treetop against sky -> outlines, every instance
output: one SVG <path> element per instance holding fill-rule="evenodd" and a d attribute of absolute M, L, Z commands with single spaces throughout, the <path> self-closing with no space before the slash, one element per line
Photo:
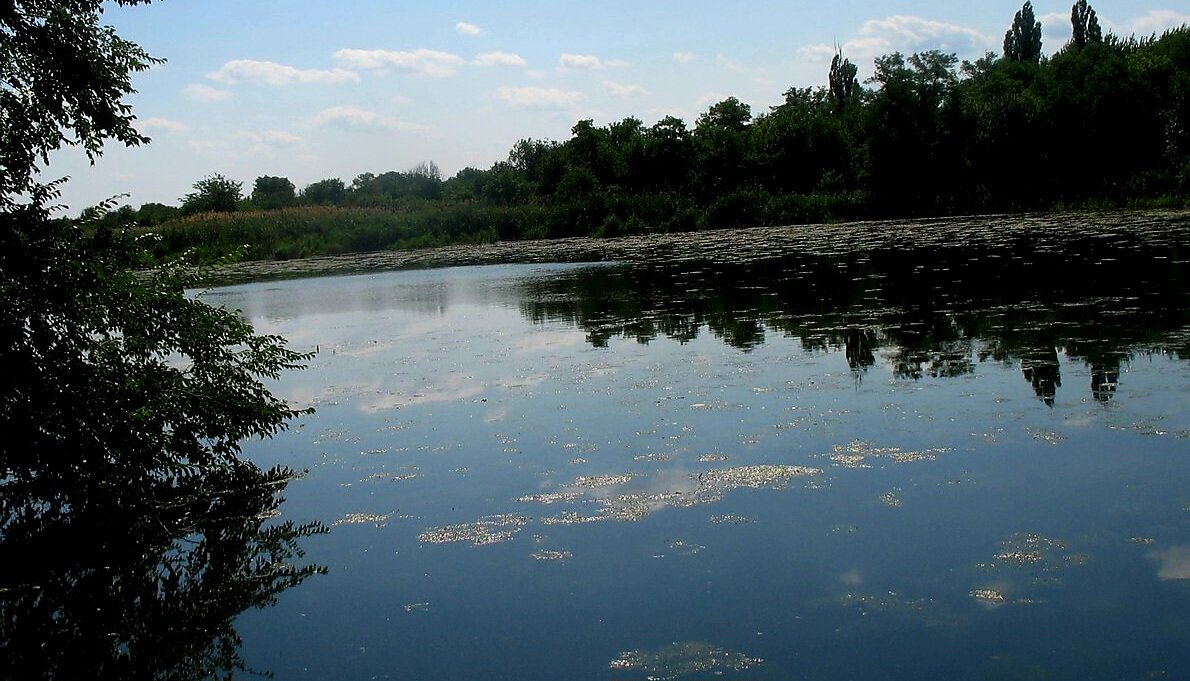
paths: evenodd
<path fill-rule="evenodd" d="M 806 0 L 729 3 L 702 0 L 588 3 L 532 0 L 518 3 L 285 0 L 184 2 L 163 0 L 149 6 L 107 9 L 105 21 L 167 63 L 135 77 L 138 94 L 131 99 L 141 131 L 154 139 L 151 146 L 127 149 L 110 146 L 93 169 L 76 149 L 55 155 L 46 177 L 72 176 L 62 198 L 72 211 L 125 192 L 129 203 L 176 203 L 196 179 L 217 172 L 245 181 L 261 175 L 282 175 L 300 187 L 329 176 L 349 180 L 364 171 L 402 170 L 432 159 L 449 175 L 466 166 L 487 168 L 523 137 L 565 139 L 575 121 L 592 117 L 599 125 L 634 115 L 649 124 L 671 113 L 691 122 L 710 105 L 732 95 L 762 112 L 792 86 L 824 85 L 836 45 L 858 66 L 861 80 L 871 75 L 873 58 L 884 54 L 939 49 L 969 60 L 1002 48 L 1004 35 L 1021 4 L 1013 0 L 977 3 L 910 0 L 827 3 Z M 1190 22 L 1190 1 L 1102 0 L 1092 3 L 1103 29 L 1122 36 L 1152 34 Z M 1043 26 L 1043 51 L 1050 54 L 1071 39 L 1071 1 L 1038 0 L 1033 7 Z"/>

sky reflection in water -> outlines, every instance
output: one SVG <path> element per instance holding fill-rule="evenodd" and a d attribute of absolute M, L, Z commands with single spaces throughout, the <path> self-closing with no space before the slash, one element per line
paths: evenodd
<path fill-rule="evenodd" d="M 872 253 L 842 260 L 790 255 L 737 263 L 681 258 L 645 264 L 495 266 L 402 272 L 249 285 L 210 291 L 207 300 L 243 309 L 257 326 L 318 353 L 307 371 L 286 376 L 278 391 L 318 412 L 276 440 L 251 445 L 252 458 L 311 470 L 288 490 L 285 516 L 334 525 L 330 535 L 309 540 L 309 558 L 330 571 L 285 595 L 277 607 L 241 617 L 247 662 L 286 678 L 644 679 L 653 678 L 1127 678 L 1190 675 L 1190 425 L 1185 264 L 1173 257 L 1155 266 L 1144 244 L 1125 250 L 1074 246 L 991 252 Z M 1109 256 L 1121 278 L 1077 277 Z M 989 255 L 1019 262 L 1015 269 L 989 266 Z"/>

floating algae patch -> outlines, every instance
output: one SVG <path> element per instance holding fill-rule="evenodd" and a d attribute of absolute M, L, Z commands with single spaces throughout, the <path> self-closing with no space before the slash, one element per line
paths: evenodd
<path fill-rule="evenodd" d="M 610 669 L 623 672 L 640 672 L 650 680 L 663 681 L 673 680 L 694 675 L 707 675 L 720 676 L 729 672 L 742 672 L 762 664 L 764 660 L 701 642 L 671 643 L 660 649 L 649 651 L 634 650 L 625 652 L 609 664 Z"/>
<path fill-rule="evenodd" d="M 1088 555 L 1069 552 L 1065 543 L 1059 540 L 1032 533 L 1019 533 L 1002 541 L 1000 550 L 995 555 L 993 562 L 981 564 L 981 567 L 994 568 L 1030 568 L 1044 572 L 1084 564 L 1090 560 Z"/>
<path fill-rule="evenodd" d="M 696 543 L 688 542 L 684 540 L 673 540 L 669 542 L 669 548 L 675 555 L 684 556 L 691 556 L 699 553 L 707 547 Z"/>
<path fill-rule="evenodd" d="M 398 472 L 379 472 L 369 475 L 367 481 L 386 482 L 398 482 L 410 480 L 419 476 L 419 468 L 410 466 L 402 469 Z"/>
<path fill-rule="evenodd" d="M 753 520 L 744 516 L 732 514 L 724 514 L 720 515 L 710 515 L 707 521 L 712 524 L 723 524 L 736 525 L 751 524 Z"/>
<path fill-rule="evenodd" d="M 970 591 L 969 595 L 977 601 L 985 605 L 994 606 L 998 606 L 1007 603 L 1007 598 L 1003 592 L 997 589 L 991 588 L 977 588 Z"/>
<path fill-rule="evenodd" d="M 862 613 L 875 612 L 910 614 L 920 615 L 935 607 L 934 600 L 927 598 L 908 599 L 902 596 L 896 591 L 889 591 L 883 594 L 872 594 L 848 593 L 841 598 L 840 603 L 843 607 L 858 608 Z"/>
<path fill-rule="evenodd" d="M 510 539 L 530 521 L 527 517 L 511 514 L 490 515 L 473 522 L 430 529 L 417 536 L 419 540 L 427 543 L 438 544 L 458 542 L 470 542 L 477 546 L 499 543 Z"/>
<path fill-rule="evenodd" d="M 727 492 L 741 488 L 762 489 L 782 489 L 788 486 L 794 478 L 814 476 L 821 474 L 821 469 L 805 466 L 770 464 L 742 466 L 704 471 L 694 476 L 699 485 L 694 494 L 699 503 L 711 503 L 717 501 Z"/>
<path fill-rule="evenodd" d="M 592 493 L 601 510 L 595 515 L 583 515 L 572 512 L 565 512 L 558 516 L 543 518 L 542 523 L 549 525 L 569 525 L 610 520 L 625 522 L 639 521 L 652 512 L 671 507 L 682 508 L 717 502 L 729 491 L 742 488 L 763 489 L 781 489 L 787 487 L 794 478 L 814 476 L 821 473 L 820 469 L 802 466 L 767 464 L 710 470 L 688 476 L 690 484 L 687 488 L 648 493 L 630 492 L 600 496 Z M 633 479 L 634 475 L 581 476 L 571 486 L 593 490 L 607 487 L 625 485 Z M 521 497 L 519 501 L 533 501 L 546 504 L 558 501 L 577 501 L 576 497 L 555 497 L 548 493 Z M 572 489 L 560 494 L 571 494 Z"/>
<path fill-rule="evenodd" d="M 537 561 L 562 561 L 571 558 L 573 554 L 569 551 L 549 550 L 539 550 L 531 554 L 532 558 Z"/>
<path fill-rule="evenodd" d="M 871 442 L 856 440 L 844 445 L 835 445 L 832 449 L 829 459 L 837 466 L 855 469 L 872 468 L 867 459 L 880 458 L 887 458 L 896 463 L 909 463 L 921 461 L 935 461 L 938 455 L 949 452 L 951 448 L 928 448 L 923 450 L 909 451 L 894 447 L 877 447 Z"/>
<path fill-rule="evenodd" d="M 892 508 L 898 508 L 902 506 L 902 501 L 899 495 L 900 489 L 893 489 L 880 496 L 879 499 L 885 505 Z"/>
<path fill-rule="evenodd" d="M 548 505 L 558 503 L 570 503 L 579 500 L 583 495 L 576 491 L 567 491 L 565 492 L 555 492 L 530 495 L 525 495 L 517 498 L 517 502 L 528 503 L 538 503 Z"/>
<path fill-rule="evenodd" d="M 578 476 L 571 485 L 575 487 L 592 488 L 625 485 L 635 477 L 631 474 L 613 474 L 609 475 Z"/>
<path fill-rule="evenodd" d="M 599 499 L 603 515 L 622 521 L 637 521 L 654 511 L 669 507 L 687 507 L 718 502 L 727 492 L 742 488 L 761 489 L 784 489 L 794 478 L 813 476 L 821 473 L 820 469 L 802 466 L 764 464 L 710 470 L 689 476 L 697 484 L 693 491 L 685 493 L 679 490 L 648 494 L 625 494 Z"/>
<path fill-rule="evenodd" d="M 1043 430 L 1034 428 L 1026 428 L 1027 431 L 1033 439 L 1053 445 L 1059 444 L 1067 438 L 1056 432 Z"/>
<path fill-rule="evenodd" d="M 331 524 L 331 528 L 343 525 L 352 525 L 373 524 L 378 528 L 386 526 L 388 521 L 393 515 L 391 512 L 387 514 L 349 513 L 338 519 Z"/>
<path fill-rule="evenodd" d="M 551 516 L 542 518 L 542 523 L 546 525 L 573 525 L 584 524 L 602 521 L 610 519 L 602 515 L 585 515 L 572 511 L 567 511 L 557 516 Z"/>

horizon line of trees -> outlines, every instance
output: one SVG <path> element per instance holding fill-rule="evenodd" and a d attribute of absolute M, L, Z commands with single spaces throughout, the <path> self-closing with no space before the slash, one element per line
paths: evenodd
<path fill-rule="evenodd" d="M 218 174 L 201 179 L 176 207 L 155 203 L 121 207 L 105 219 L 149 227 L 206 212 L 262 211 L 301 206 L 345 206 L 414 211 L 436 206 L 533 207 L 532 223 L 508 230 L 501 237 L 596 235 L 980 212 L 1011 212 L 1069 206 L 1118 205 L 1137 200 L 1183 199 L 1190 188 L 1190 30 L 1185 26 L 1145 38 L 1122 38 L 1102 31 L 1093 7 L 1080 0 L 1071 7 L 1072 39 L 1050 58 L 1042 54 L 1042 29 L 1029 1 L 1017 12 L 1004 40 L 1004 52 L 961 63 L 954 54 L 933 50 L 906 56 L 898 52 L 876 58 L 873 77 L 859 83 L 856 66 L 839 50 L 832 61 L 827 86 L 787 89 L 783 102 L 758 115 L 733 96 L 709 107 L 692 126 L 671 115 L 648 127 L 633 117 L 603 126 L 581 119 L 565 142 L 525 139 L 515 143 L 507 158 L 486 170 L 465 168 L 446 180 L 431 161 L 405 171 L 360 174 L 349 184 L 338 178 L 323 179 L 298 190 L 287 177 L 259 176 L 246 196 L 242 184 Z"/>

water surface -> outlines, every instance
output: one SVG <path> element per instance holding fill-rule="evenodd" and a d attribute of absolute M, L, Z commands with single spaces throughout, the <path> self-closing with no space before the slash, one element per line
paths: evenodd
<path fill-rule="evenodd" d="M 616 262 L 456 267 L 253 284 L 210 290 L 207 301 L 238 308 L 259 328 L 316 353 L 306 371 L 285 376 L 277 391 L 318 411 L 281 436 L 246 448 L 255 461 L 310 470 L 288 488 L 285 518 L 324 521 L 332 531 L 307 541 L 308 559 L 330 569 L 238 621 L 249 664 L 282 678 L 690 679 L 1181 678 L 1190 675 L 1190 409 L 1187 221 L 1169 216 L 1075 226 L 1038 220 L 835 228 L 816 238 L 796 231 L 760 230 L 639 241 Z"/>

